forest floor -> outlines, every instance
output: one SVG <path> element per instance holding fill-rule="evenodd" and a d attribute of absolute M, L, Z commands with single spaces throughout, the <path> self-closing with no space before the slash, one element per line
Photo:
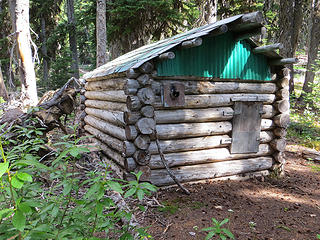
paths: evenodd
<path fill-rule="evenodd" d="M 287 162 L 285 168 L 285 176 L 281 178 L 264 177 L 245 181 L 222 181 L 200 184 L 186 185 L 192 195 L 186 196 L 178 189 L 173 187 L 167 189 L 159 190 L 157 198 L 163 207 L 148 209 L 144 216 L 144 226 L 150 226 L 148 231 L 156 240 L 167 239 L 181 240 L 204 239 L 207 234 L 200 229 L 212 226 L 211 218 L 216 218 L 219 222 L 228 217 L 229 223 L 222 225 L 231 231 L 237 240 L 310 240 L 317 239 L 316 235 L 320 233 L 320 173 L 313 170 L 311 166 L 315 164 L 301 158 L 299 152 L 286 152 Z"/>

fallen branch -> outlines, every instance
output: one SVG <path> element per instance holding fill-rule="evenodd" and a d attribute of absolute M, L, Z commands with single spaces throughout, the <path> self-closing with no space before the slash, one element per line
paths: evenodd
<path fill-rule="evenodd" d="M 169 175 L 180 188 L 181 189 L 182 189 L 185 194 L 190 195 L 190 194 L 189 190 L 182 186 L 182 185 L 179 181 L 175 176 L 169 167 L 162 151 L 160 145 L 157 134 L 156 130 L 155 132 L 156 140 L 156 144 L 159 152 L 160 158 L 166 169 Z"/>

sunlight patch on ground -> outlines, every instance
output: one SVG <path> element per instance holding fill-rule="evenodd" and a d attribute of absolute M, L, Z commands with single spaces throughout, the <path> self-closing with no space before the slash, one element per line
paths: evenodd
<path fill-rule="evenodd" d="M 243 189 L 245 190 L 241 191 L 243 194 L 249 196 L 253 198 L 267 198 L 272 199 L 278 201 L 283 201 L 291 203 L 296 203 L 310 205 L 312 201 L 313 203 L 319 207 L 320 207 L 320 201 L 316 200 L 309 196 L 305 195 L 301 196 L 302 197 L 295 196 L 295 194 L 290 193 L 277 189 L 277 192 L 275 192 L 275 189 L 269 189 L 271 190 L 266 189 L 262 189 L 257 191 L 255 190 Z M 316 191 L 314 191 L 313 194 L 320 195 L 320 190 Z"/>

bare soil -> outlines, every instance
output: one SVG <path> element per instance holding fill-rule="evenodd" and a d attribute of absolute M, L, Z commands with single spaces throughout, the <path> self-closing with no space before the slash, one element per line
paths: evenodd
<path fill-rule="evenodd" d="M 174 187 L 158 191 L 158 199 L 165 207 L 149 208 L 144 217 L 144 226 L 150 226 L 148 231 L 156 240 L 165 239 L 185 240 L 204 239 L 206 235 L 201 229 L 212 225 L 211 218 L 213 217 L 220 221 L 228 217 L 230 222 L 222 226 L 229 228 L 237 240 L 310 240 L 317 239 L 316 235 L 320 233 L 320 173 L 311 169 L 311 165 L 316 165 L 301 158 L 299 153 L 286 152 L 287 161 L 284 178 L 275 178 L 269 177 L 253 179 L 245 181 L 223 181 L 189 185 L 186 187 L 192 192 L 190 196 L 185 195 L 178 189 Z"/>

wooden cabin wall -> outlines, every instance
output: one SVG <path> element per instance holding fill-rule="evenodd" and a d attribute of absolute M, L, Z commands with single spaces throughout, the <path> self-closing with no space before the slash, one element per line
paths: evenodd
<path fill-rule="evenodd" d="M 278 71 L 275 80 L 271 82 L 248 82 L 237 80 L 218 81 L 194 77 L 165 78 L 161 78 L 149 72 L 145 86 L 139 81 L 139 87 L 135 90 L 131 89 L 132 94 L 129 98 L 128 112 L 125 113 L 125 122 L 130 125 L 126 126 L 127 146 L 128 151 L 133 157 L 126 158 L 126 168 L 128 172 L 135 171 L 143 166 L 147 172 L 144 179 L 158 185 L 169 185 L 174 183 L 166 171 L 160 157 L 156 143 L 152 134 L 142 134 L 137 123 L 146 117 L 142 110 L 144 104 L 134 105 L 138 98 L 135 93 L 144 87 L 151 88 L 154 95 L 154 100 L 152 104 L 152 114 L 146 118 L 154 119 L 156 126 L 150 125 L 151 129 L 155 128 L 161 147 L 169 166 L 180 181 L 185 182 L 243 174 L 253 172 L 264 172 L 277 166 L 276 162 L 283 166 L 283 152 L 285 145 L 285 129 L 289 122 L 287 113 L 289 109 L 285 71 Z M 246 154 L 231 154 L 230 151 L 234 100 L 255 99 L 262 102 L 264 114 L 262 116 L 259 152 Z M 161 93 L 161 86 L 166 83 L 182 83 L 185 87 L 185 103 L 183 107 L 164 107 L 160 97 Z M 139 162 L 138 151 L 143 151 L 143 160 Z M 137 141 L 142 136 L 147 138 L 141 140 L 141 147 Z M 126 86 L 138 86 L 132 83 Z M 281 171 L 278 165 L 277 169 Z"/>
<path fill-rule="evenodd" d="M 152 62 L 147 62 L 138 69 L 131 69 L 127 71 L 126 76 L 114 77 L 107 79 L 87 79 L 85 98 L 86 111 L 85 124 L 85 130 L 97 138 L 102 150 L 115 164 L 116 169 L 127 179 L 133 178 L 132 172 L 143 171 L 141 180 L 150 182 L 159 186 L 175 184 L 169 176 L 161 160 L 155 140 L 157 137 L 166 160 L 179 181 L 184 182 L 190 182 L 206 179 L 245 176 L 257 174 L 266 174 L 267 170 L 272 170 L 279 174 L 283 171 L 286 128 L 289 122 L 289 114 L 288 73 L 287 69 L 279 69 L 275 71 L 276 76 L 272 82 L 230 80 L 222 81 L 193 77 L 163 78 L 157 77 Z M 234 101 L 249 100 L 263 101 L 263 109 L 259 149 L 258 153 L 242 154 L 230 154 Z M 185 103 L 183 107 L 164 107 L 160 97 L 161 93 L 161 86 L 166 83 L 178 83 L 185 84 Z"/>
<path fill-rule="evenodd" d="M 84 119 L 85 124 L 84 128 L 88 134 L 93 135 L 96 139 L 93 141 L 100 147 L 102 152 L 106 155 L 109 160 L 108 164 L 119 174 L 119 173 L 123 174 L 125 167 L 125 159 L 123 155 L 123 143 L 126 138 L 124 129 L 125 125 L 123 116 L 125 111 L 127 110 L 126 103 L 126 96 L 123 90 L 126 80 L 124 74 L 117 75 L 95 78 L 94 76 L 86 80 L 84 97 L 85 95 L 85 109 L 86 115 Z"/>

